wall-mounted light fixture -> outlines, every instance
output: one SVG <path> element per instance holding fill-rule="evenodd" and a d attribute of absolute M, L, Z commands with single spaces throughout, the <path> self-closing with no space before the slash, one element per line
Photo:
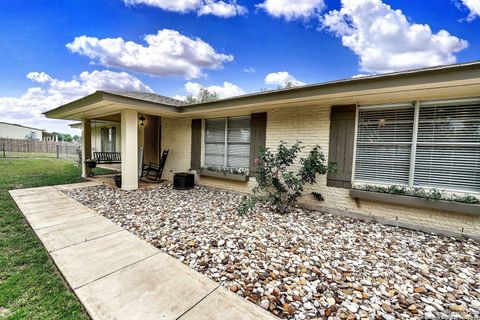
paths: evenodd
<path fill-rule="evenodd" d="M 139 117 L 140 122 L 140 126 L 144 127 L 143 126 L 145 125 L 145 121 L 146 119 L 143 114 Z"/>

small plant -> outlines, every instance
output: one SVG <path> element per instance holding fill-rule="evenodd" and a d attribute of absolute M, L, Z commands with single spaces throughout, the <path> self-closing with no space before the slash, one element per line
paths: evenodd
<path fill-rule="evenodd" d="M 466 194 L 462 197 L 461 197 L 457 195 L 453 195 L 449 200 L 457 202 L 465 203 L 470 204 L 480 204 L 480 199 L 474 196 Z"/>
<path fill-rule="evenodd" d="M 324 199 L 321 193 L 317 192 L 313 192 L 310 194 L 312 194 L 314 198 L 318 201 L 324 201 Z"/>
<path fill-rule="evenodd" d="M 407 191 L 405 186 L 392 185 L 387 189 L 387 193 L 396 194 L 405 194 L 406 192 Z"/>
<path fill-rule="evenodd" d="M 480 199 L 472 195 L 466 194 L 463 196 L 459 196 L 455 194 L 450 196 L 446 195 L 445 190 L 439 190 L 435 188 L 430 189 L 420 188 L 419 187 L 409 188 L 405 186 L 394 185 L 387 187 L 371 185 L 363 185 L 365 186 L 355 187 L 355 188 L 360 190 L 392 194 L 410 196 L 431 200 L 441 200 L 457 202 L 461 203 L 474 204 L 480 204 Z"/>
<path fill-rule="evenodd" d="M 247 213 L 259 202 L 267 200 L 257 195 L 252 195 L 254 196 L 248 196 L 250 197 L 244 196 L 242 197 L 242 201 L 237 209 L 238 213 L 242 215 Z"/>
<path fill-rule="evenodd" d="M 82 152 L 81 148 L 76 148 L 75 152 L 77 156 L 76 160 L 77 164 L 81 166 L 82 164 Z"/>
<path fill-rule="evenodd" d="M 307 183 L 311 185 L 315 183 L 317 174 L 323 175 L 329 172 L 333 172 L 335 164 L 331 163 L 327 165 L 325 157 L 319 145 L 313 147 L 306 157 L 296 161 L 298 154 L 303 148 L 300 141 L 297 142 L 289 147 L 283 140 L 279 145 L 275 153 L 267 148 L 260 150 L 259 159 L 255 161 L 258 166 L 257 186 L 253 189 L 254 195 L 249 198 L 245 198 L 239 209 L 239 213 L 245 213 L 258 202 L 268 202 L 273 209 L 278 212 L 283 214 L 289 211 L 291 206 L 302 194 Z M 293 168 L 297 168 L 296 172 Z"/>
<path fill-rule="evenodd" d="M 210 166 L 202 169 L 213 172 L 217 172 L 227 174 L 247 175 L 248 175 L 249 171 L 248 170 L 243 168 L 227 167 L 218 167 Z"/>

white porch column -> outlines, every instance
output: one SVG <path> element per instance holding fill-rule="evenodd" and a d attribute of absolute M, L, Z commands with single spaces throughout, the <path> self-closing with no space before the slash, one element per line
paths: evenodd
<path fill-rule="evenodd" d="M 121 113 L 121 162 L 122 184 L 122 189 L 127 190 L 133 190 L 138 188 L 138 115 L 137 111 L 131 110 L 123 110 Z"/>
<path fill-rule="evenodd" d="M 91 137 L 91 120 L 89 119 L 82 119 L 82 178 L 86 178 L 90 176 L 91 170 L 84 162 L 88 159 L 92 160 Z"/>

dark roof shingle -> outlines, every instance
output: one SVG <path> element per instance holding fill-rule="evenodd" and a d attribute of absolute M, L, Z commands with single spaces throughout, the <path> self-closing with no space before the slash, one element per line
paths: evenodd
<path fill-rule="evenodd" d="M 153 93 L 142 92 L 128 91 L 118 91 L 102 90 L 102 92 L 109 93 L 115 95 L 146 101 L 167 105 L 171 106 L 180 107 L 188 105 L 186 102 L 176 99 L 160 95 Z"/>

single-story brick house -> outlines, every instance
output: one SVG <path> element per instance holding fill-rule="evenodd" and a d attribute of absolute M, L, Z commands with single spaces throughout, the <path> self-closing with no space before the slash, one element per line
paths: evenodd
<path fill-rule="evenodd" d="M 399 185 L 429 189 L 435 188 L 464 197 L 467 193 L 478 198 L 480 194 L 480 62 L 467 63 L 357 78 L 252 94 L 209 102 L 189 105 L 184 102 L 149 93 L 99 91 L 45 113 L 48 118 L 80 120 L 83 131 L 83 159 L 91 159 L 91 141 L 92 121 L 106 121 L 120 124 L 117 133 L 121 142 L 116 151 L 121 152 L 122 188 L 129 190 L 138 188 L 138 149 L 143 148 L 145 161 L 158 162 L 162 149 L 170 150 L 163 177 L 170 180 L 175 172 L 195 171 L 197 183 L 244 192 L 250 191 L 255 182 L 255 159 L 261 146 L 275 148 L 282 140 L 291 143 L 300 139 L 307 148 L 319 144 L 329 160 L 337 163 L 337 173 L 320 178 L 317 184 L 306 191 L 319 191 L 326 200 L 320 203 L 307 192 L 301 203 L 331 211 L 358 214 L 389 223 L 476 237 L 480 236 L 480 206 L 449 201 L 431 200 L 367 191 L 358 191 L 357 186 L 379 186 Z M 250 177 L 225 175 L 221 180 L 208 170 L 209 166 L 248 169 Z M 88 167 L 84 166 L 83 173 L 88 175 Z"/>

